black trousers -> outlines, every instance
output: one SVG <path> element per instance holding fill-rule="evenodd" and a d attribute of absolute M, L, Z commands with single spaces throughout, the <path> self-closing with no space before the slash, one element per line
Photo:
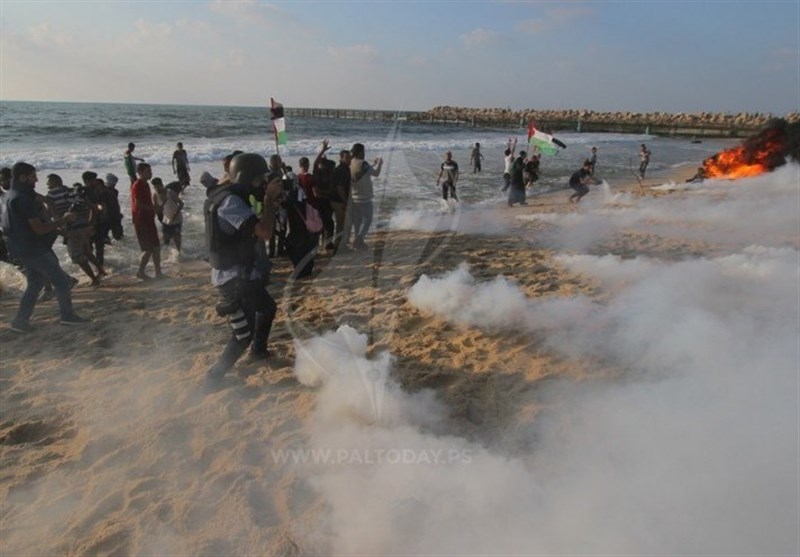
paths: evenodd
<path fill-rule="evenodd" d="M 220 301 L 217 307 L 218 314 L 228 317 L 233 332 L 223 352 L 211 371 L 212 375 L 221 375 L 229 370 L 250 345 L 254 353 L 265 353 L 272 323 L 277 312 L 277 304 L 260 282 L 242 279 L 233 279 L 218 287 Z"/>
<path fill-rule="evenodd" d="M 330 200 L 328 199 L 318 198 L 319 211 L 323 224 L 323 233 L 322 240 L 325 245 L 332 243 L 334 238 L 334 229 L 333 208 Z"/>
<path fill-rule="evenodd" d="M 456 188 L 454 183 L 450 181 L 442 182 L 442 196 L 444 200 L 448 200 L 448 192 L 454 200 L 458 200 L 456 193 Z"/>

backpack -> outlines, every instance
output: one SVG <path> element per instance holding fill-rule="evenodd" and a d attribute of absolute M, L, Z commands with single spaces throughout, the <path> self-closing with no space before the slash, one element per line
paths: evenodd
<path fill-rule="evenodd" d="M 305 202 L 305 216 L 296 205 L 294 205 L 295 209 L 305 225 L 308 232 L 313 234 L 321 232 L 323 228 L 323 223 L 319 211 L 310 204 L 311 203 Z"/>

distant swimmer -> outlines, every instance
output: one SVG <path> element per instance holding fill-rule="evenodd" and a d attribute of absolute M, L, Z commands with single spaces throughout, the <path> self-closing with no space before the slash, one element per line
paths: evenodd
<path fill-rule="evenodd" d="M 597 147 L 592 145 L 590 152 L 589 162 L 591 163 L 591 176 L 594 177 L 595 173 L 596 166 L 597 160 Z"/>
<path fill-rule="evenodd" d="M 456 188 L 459 176 L 459 168 L 457 163 L 453 160 L 451 151 L 447 151 L 445 160 L 440 167 L 440 173 L 437 179 L 437 188 L 441 181 L 442 189 L 442 196 L 445 201 L 448 199 L 448 192 L 451 198 L 457 201 Z M 444 175 L 444 181 L 441 180 Z"/>

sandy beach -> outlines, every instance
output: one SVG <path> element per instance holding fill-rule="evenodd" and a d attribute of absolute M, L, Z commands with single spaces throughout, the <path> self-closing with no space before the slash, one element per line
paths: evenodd
<path fill-rule="evenodd" d="M 656 506 L 670 516 L 691 502 L 698 485 L 706 486 L 699 521 L 727 505 L 712 475 L 728 478 L 710 448 L 707 472 L 674 488 L 706 439 L 703 404 L 677 410 L 668 427 L 648 411 L 670 412 L 671 390 L 654 404 L 647 389 L 693 369 L 725 369 L 725 362 L 706 362 L 687 325 L 685 339 L 668 336 L 681 319 L 669 320 L 680 300 L 687 300 L 688 322 L 710 335 L 703 343 L 722 346 L 740 329 L 718 329 L 713 315 L 725 322 L 726 303 L 707 294 L 736 289 L 722 280 L 700 291 L 715 264 L 726 265 L 735 257 L 773 257 L 770 265 L 795 261 L 800 239 L 791 217 L 757 219 L 764 227 L 746 236 L 726 232 L 739 217 L 733 209 L 721 215 L 729 194 L 720 186 L 702 191 L 705 221 L 688 211 L 698 190 L 675 191 L 691 173 L 688 168 L 669 180 L 647 181 L 647 195 L 637 196 L 635 183 L 596 186 L 579 207 L 567 203 L 569 190 L 530 197 L 528 207 L 495 207 L 438 214 L 409 231 L 390 226 L 372 232 L 367 251 L 320 257 L 313 279 L 292 282 L 288 260 L 277 260 L 269 289 L 279 305 L 267 363 L 240 360 L 219 391 L 206 392 L 202 380 L 229 332 L 214 310 L 216 299 L 205 261 L 173 262 L 163 283 L 140 283 L 130 274 L 112 274 L 98 289 L 82 285 L 73 290 L 75 307 L 93 322 L 82 328 L 59 327 L 55 301 L 39 303 L 34 318 L 35 332 L 20 338 L 8 329 L 20 293 L 13 283 L 0 298 L 0 489 L 3 555 L 183 555 L 460 554 L 603 552 L 684 548 L 753 551 L 784 546 L 795 515 L 771 516 L 770 525 L 752 524 L 748 512 L 698 534 L 680 519 L 659 521 Z M 746 327 L 772 329 L 770 296 L 741 308 Z M 778 447 L 751 447 L 762 459 L 737 462 L 771 471 L 769 455 L 792 457 L 792 439 Z M 796 383 L 796 375 L 783 373 L 795 354 L 778 349 L 780 377 L 763 387 L 768 394 Z M 698 276 L 675 298 L 657 289 L 671 272 L 691 276 Z M 650 456 L 661 452 L 661 435 L 675 443 L 683 460 L 674 467 Z M 652 301 L 654 308 L 628 328 L 621 308 L 642 308 Z M 742 398 L 715 403 L 713 396 L 706 403 L 726 419 Z M 738 461 L 726 437 L 709 424 L 708 437 L 723 438 L 723 461 Z M 583 441 L 598 437 L 622 440 L 611 453 Z M 748 495 L 779 509 L 771 487 Z M 736 422 L 739 442 L 758 440 L 758 433 Z M 591 474 L 573 471 L 587 461 L 602 478 L 583 483 Z M 646 408 L 644 417 L 611 418 L 635 407 Z M 575 485 L 597 495 L 576 503 Z M 311 449 L 318 450 L 335 462 L 307 460 Z M 759 210 L 758 199 L 747 197 L 740 211 Z M 636 434 L 637 424 L 650 420 L 650 436 Z M 732 394 L 748 383 L 732 373 Z M 600 504 L 617 498 L 619 514 Z M 790 306 L 781 323 L 795 327 Z M 639 485 L 637 498 L 620 486 Z M 791 469 L 780 468 L 774 475 L 791 478 Z M 795 427 L 774 416 L 784 432 Z M 661 478 L 646 489 L 649 473 Z M 573 403 L 579 414 L 561 412 Z M 642 281 L 653 289 L 635 291 Z M 780 283 L 788 297 L 797 292 Z"/>

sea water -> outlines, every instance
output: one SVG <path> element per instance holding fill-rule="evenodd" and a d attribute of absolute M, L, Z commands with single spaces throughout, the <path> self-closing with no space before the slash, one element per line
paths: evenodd
<path fill-rule="evenodd" d="M 276 152 L 268 107 L 242 107 L 80 103 L 0 102 L 0 166 L 10 166 L 24 160 L 38 168 L 37 192 L 46 193 L 45 177 L 52 172 L 60 175 L 67 186 L 80 181 L 82 171 L 93 170 L 102 177 L 110 171 L 119 177 L 120 202 L 125 219 L 126 239 L 107 253 L 112 269 L 131 268 L 139 255 L 130 221 L 129 184 L 122 156 L 129 142 L 136 143 L 135 154 L 152 165 L 154 177 L 161 177 L 166 184 L 175 178 L 170 163 L 177 142 L 182 142 L 188 154 L 193 184 L 184 193 L 184 257 L 197 257 L 203 253 L 201 207 L 206 194 L 198 179 L 204 170 L 219 178 L 222 173 L 222 158 L 234 150 L 259 153 L 267 157 Z M 503 152 L 510 137 L 518 140 L 517 151 L 524 149 L 528 131 L 524 128 L 487 128 L 402 121 L 392 122 L 321 118 L 287 118 L 288 145 L 281 147 L 281 156 L 297 171 L 299 157 L 314 158 L 324 138 L 332 145 L 327 157 L 338 161 L 338 152 L 358 142 L 366 145 L 367 159 L 384 158 L 382 177 L 375 180 L 377 227 L 388 221 L 394 211 L 437 210 L 442 204 L 436 182 L 445 152 L 451 150 L 462 171 L 457 191 L 463 206 L 501 205 L 506 197 L 499 191 L 503 183 Z M 676 168 L 686 167 L 687 176 L 707 157 L 732 144 L 732 140 L 708 139 L 693 144 L 688 138 L 664 138 L 644 135 L 580 133 L 575 130 L 550 130 L 568 146 L 555 156 L 542 157 L 540 181 L 529 195 L 566 188 L 570 174 L 580 167 L 592 146 L 598 147 L 597 175 L 612 185 L 633 180 L 632 172 L 638 165 L 639 144 L 646 143 L 652 154 L 648 174 L 648 182 L 672 174 Z M 481 143 L 483 171 L 475 175 L 470 164 L 470 152 L 475 143 Z M 167 252 L 167 263 L 178 258 L 176 253 Z"/>

